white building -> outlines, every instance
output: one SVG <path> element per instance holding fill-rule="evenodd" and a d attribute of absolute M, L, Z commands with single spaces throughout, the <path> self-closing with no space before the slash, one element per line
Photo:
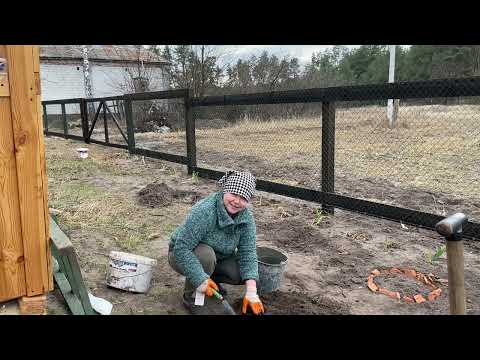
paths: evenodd
<path fill-rule="evenodd" d="M 160 56 L 137 45 L 88 45 L 88 52 L 89 67 L 92 97 L 105 97 L 135 92 L 134 88 L 139 91 L 159 91 L 168 89 L 168 83 L 165 69 L 169 64 Z M 40 69 L 42 100 L 52 100 L 74 98 L 87 98 L 84 71 L 83 45 L 49 45 L 40 47 Z M 143 82 L 138 81 L 146 78 L 148 82 L 148 88 L 139 88 Z"/>

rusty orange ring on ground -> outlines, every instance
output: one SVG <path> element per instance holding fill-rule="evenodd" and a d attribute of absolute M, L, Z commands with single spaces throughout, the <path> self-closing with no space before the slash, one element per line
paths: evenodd
<path fill-rule="evenodd" d="M 427 301 L 420 293 L 412 296 L 405 295 L 401 297 L 399 292 L 395 292 L 378 286 L 373 280 L 377 276 L 391 274 L 401 274 L 420 282 L 432 289 L 427 297 L 428 301 L 433 301 L 441 295 L 442 289 L 437 286 L 435 278 L 433 274 L 426 275 L 413 269 L 403 269 L 394 268 L 382 270 L 374 269 L 369 276 L 367 280 L 367 285 L 370 290 L 375 293 L 380 293 L 395 299 L 404 301 L 408 303 L 422 303 Z"/>

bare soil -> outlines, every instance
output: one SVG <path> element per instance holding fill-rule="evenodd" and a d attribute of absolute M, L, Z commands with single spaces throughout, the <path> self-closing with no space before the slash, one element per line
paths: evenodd
<path fill-rule="evenodd" d="M 405 296 L 409 296 L 413 297 L 415 295 L 420 294 L 426 299 L 428 295 L 432 290 L 425 285 L 408 277 L 397 274 L 389 274 L 375 277 L 375 283 L 379 286 L 386 289 L 393 291 L 398 291 L 401 297 Z"/>
<path fill-rule="evenodd" d="M 167 260 L 169 236 L 176 226 L 183 222 L 193 203 L 218 189 L 215 182 L 189 176 L 184 166 L 163 161 L 128 155 L 127 151 L 89 144 L 89 159 L 80 160 L 75 149 L 80 146 L 79 142 L 48 136 L 46 143 L 50 207 L 60 210 L 59 223 L 69 236 L 75 247 L 86 284 L 92 293 L 113 303 L 113 314 L 188 314 L 181 304 L 184 277 L 171 270 Z M 336 209 L 334 217 L 323 215 L 315 204 L 259 191 L 252 204 L 257 226 L 257 242 L 259 246 L 268 246 L 282 250 L 289 256 L 288 266 L 278 292 L 262 296 L 267 310 L 273 314 L 448 314 L 448 285 L 442 285 L 443 292 L 437 300 L 420 304 L 407 304 L 370 291 L 366 286 L 368 274 L 375 268 L 406 267 L 425 273 L 432 273 L 442 279 L 447 279 L 447 269 L 445 256 L 433 262 L 428 259 L 445 240 L 434 232 L 386 220 Z M 107 287 L 105 281 L 108 262 L 108 253 L 113 250 L 123 250 L 157 259 L 158 263 L 154 271 L 150 290 L 145 294 L 134 294 Z M 465 241 L 465 284 L 467 296 L 467 313 L 480 315 L 480 244 L 475 241 Z M 379 278 L 389 290 L 410 292 L 417 290 L 416 284 L 394 278 Z M 422 204 L 414 190 L 398 186 L 385 193 Z M 228 286 L 227 300 L 238 308 L 243 292 L 243 286 Z M 68 313 L 56 296 L 49 296 L 49 310 L 53 313 Z M 368 193 L 379 193 L 377 185 L 364 182 L 359 190 Z M 231 157 L 224 157 L 225 162 L 231 161 Z"/>
<path fill-rule="evenodd" d="M 350 314 L 348 306 L 331 298 L 325 297 L 318 295 L 313 296 L 308 294 L 308 293 L 296 291 L 289 292 L 279 291 L 275 291 L 271 293 L 263 295 L 262 298 L 265 310 L 265 314 L 272 315 L 286 314 L 285 309 L 289 309 L 288 314 L 291 315 L 345 315 Z M 240 315 L 242 303 L 242 299 L 238 299 L 234 305 L 234 310 L 235 308 Z"/>

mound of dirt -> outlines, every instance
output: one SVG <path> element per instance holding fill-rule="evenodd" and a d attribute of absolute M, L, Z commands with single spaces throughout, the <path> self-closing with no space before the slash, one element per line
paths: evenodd
<path fill-rule="evenodd" d="M 153 208 L 159 206 L 167 206 L 174 201 L 180 201 L 185 202 L 192 203 L 196 202 L 199 198 L 198 194 L 194 192 L 174 189 L 170 187 L 164 183 L 153 183 L 146 186 L 138 192 L 138 201 L 141 205 Z"/>
<path fill-rule="evenodd" d="M 347 306 L 334 300 L 319 296 L 311 297 L 304 293 L 295 291 L 289 292 L 276 291 L 271 293 L 260 296 L 264 304 L 266 312 L 273 315 L 342 315 L 351 314 Z M 242 298 L 234 304 L 235 308 L 241 309 Z"/>

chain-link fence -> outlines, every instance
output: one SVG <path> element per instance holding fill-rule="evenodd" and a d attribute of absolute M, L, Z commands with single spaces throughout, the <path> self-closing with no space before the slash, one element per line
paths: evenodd
<path fill-rule="evenodd" d="M 337 104 L 336 119 L 335 154 L 335 192 L 349 196 L 427 212 L 443 216 L 458 211 L 467 212 L 472 219 L 480 220 L 480 184 L 477 179 L 480 168 L 480 105 L 470 105 L 475 99 L 457 99 L 435 98 L 411 103 L 400 101 L 396 118 L 393 126 L 389 126 L 387 101 L 381 104 L 351 107 L 348 103 Z"/>
<path fill-rule="evenodd" d="M 185 98 L 181 98 L 138 100 L 132 100 L 132 115 L 134 131 L 135 148 L 167 153 L 178 155 L 186 155 L 185 117 Z"/>
<path fill-rule="evenodd" d="M 318 104 L 286 104 L 200 107 L 193 110 L 196 128 L 197 165 L 201 167 L 211 168 L 222 171 L 233 168 L 249 170 L 259 178 L 283 184 L 305 187 L 311 189 L 320 189 L 321 157 L 321 116 L 322 106 Z"/>
<path fill-rule="evenodd" d="M 389 127 L 387 100 L 380 102 L 336 103 L 335 120 L 335 192 L 346 196 L 433 213 L 444 216 L 455 211 L 467 211 L 475 220 L 480 220 L 480 183 L 477 179 L 480 168 L 480 105 L 465 104 L 465 100 L 457 99 L 445 106 L 446 99 L 426 99 L 412 103 L 399 101 L 395 124 Z M 322 190 L 322 103 L 311 104 L 235 105 L 194 108 L 196 126 L 197 166 L 222 171 L 233 168 L 248 169 L 260 179 L 316 190 Z"/>
<path fill-rule="evenodd" d="M 82 130 L 82 119 L 80 103 L 75 103 L 73 104 L 66 104 L 65 107 L 67 127 L 67 133 L 72 135 L 81 137 L 83 133 Z"/>
<path fill-rule="evenodd" d="M 43 103 L 43 124 L 45 131 L 51 134 L 67 137 L 83 137 L 82 120 L 81 99 L 69 99 L 65 100 L 60 100 Z"/>
<path fill-rule="evenodd" d="M 61 104 L 49 104 L 44 106 L 45 110 L 44 121 L 45 122 L 44 126 L 49 132 L 63 134 L 64 132 L 64 122 L 62 112 Z"/>
<path fill-rule="evenodd" d="M 267 93 L 232 95 L 191 98 L 187 90 L 127 95 L 108 105 L 108 101 L 100 99 L 88 109 L 89 128 L 83 132 L 87 142 L 97 136 L 106 138 L 105 125 L 117 123 L 127 138 L 108 129 L 110 139 L 103 143 L 109 145 L 114 141 L 126 143 L 130 152 L 186 164 L 190 173 L 196 171 L 202 176 L 217 178 L 227 169 L 248 169 L 257 176 L 259 189 L 324 204 L 327 211 L 337 207 L 431 228 L 443 217 L 457 211 L 466 212 L 472 221 L 480 220 L 480 187 L 477 177 L 480 167 L 480 78 L 455 80 L 444 80 L 318 89 L 306 89 Z M 470 221 L 465 227 L 465 233 L 471 237 L 479 237 L 480 225 Z M 92 121 L 96 117 L 102 120 L 96 134 Z"/>

